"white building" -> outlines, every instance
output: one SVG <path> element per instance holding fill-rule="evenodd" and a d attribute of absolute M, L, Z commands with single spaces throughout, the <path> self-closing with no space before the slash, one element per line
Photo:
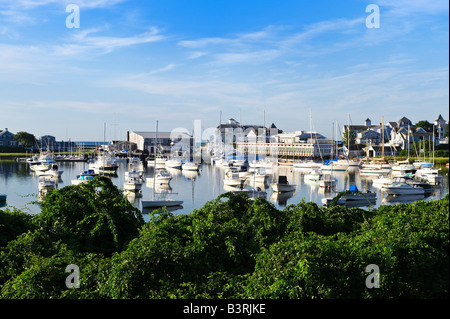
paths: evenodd
<path fill-rule="evenodd" d="M 254 140 L 238 140 L 237 147 L 238 152 L 249 155 L 259 155 L 281 157 L 289 158 L 310 157 L 331 157 L 333 150 L 333 141 L 315 132 L 296 131 L 292 133 L 286 133 L 278 134 L 272 137 L 269 142 Z"/>
<path fill-rule="evenodd" d="M 448 138 L 444 138 L 445 131 L 448 124 L 448 122 L 444 120 L 441 114 L 440 113 L 438 117 L 434 122 L 434 123 L 437 133 L 437 140 L 438 144 L 448 144 Z"/>
<path fill-rule="evenodd" d="M 174 150 L 184 152 L 190 152 L 192 149 L 192 136 L 186 133 L 182 132 L 160 132 L 159 131 L 157 135 L 156 132 L 134 131 L 127 131 L 127 142 L 135 144 L 136 148 L 141 151 L 147 150 L 150 154 L 154 154 L 155 150 L 155 144 L 157 145 L 157 149 L 159 154 L 167 154 Z"/>

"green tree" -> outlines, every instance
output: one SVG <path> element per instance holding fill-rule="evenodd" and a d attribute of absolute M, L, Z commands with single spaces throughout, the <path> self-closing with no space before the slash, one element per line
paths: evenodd
<path fill-rule="evenodd" d="M 428 132 L 432 132 L 433 130 L 433 124 L 429 122 L 426 120 L 422 120 L 418 122 L 415 125 L 416 128 L 421 127 Z"/>
<path fill-rule="evenodd" d="M 19 235 L 28 231 L 36 228 L 36 226 L 33 222 L 33 216 L 22 212 L 16 209 L 11 210 L 7 209 L 4 211 L 0 211 L 0 247 L 6 246 L 8 242 L 12 241 L 14 239 Z"/>
<path fill-rule="evenodd" d="M 26 132 L 21 131 L 21 132 L 16 133 L 14 137 L 14 140 L 20 143 L 25 147 L 31 147 L 35 145 L 36 141 L 36 139 L 34 135 Z"/>
<path fill-rule="evenodd" d="M 37 225 L 59 240 L 65 242 L 73 249 L 84 252 L 90 252 L 110 254 L 122 250 L 128 242 L 137 236 L 139 228 L 144 224 L 142 213 L 131 204 L 109 178 L 97 176 L 92 181 L 75 186 L 70 186 L 55 190 L 46 196 L 41 204 L 41 214 L 37 216 L 36 221 Z"/>

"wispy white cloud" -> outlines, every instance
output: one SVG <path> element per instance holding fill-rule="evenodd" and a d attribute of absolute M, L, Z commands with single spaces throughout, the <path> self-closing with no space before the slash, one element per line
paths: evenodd
<path fill-rule="evenodd" d="M 71 41 L 60 45 L 54 45 L 52 54 L 59 56 L 76 56 L 85 55 L 89 52 L 99 54 L 110 53 L 115 49 L 159 41 L 165 38 L 164 36 L 160 35 L 159 29 L 151 26 L 149 31 L 140 34 L 127 37 L 99 36 L 91 35 L 97 33 L 101 30 L 99 28 L 84 30 L 81 31 L 72 36 Z"/>
<path fill-rule="evenodd" d="M 51 5 L 64 6 L 75 3 L 81 8 L 88 9 L 100 8 L 104 8 L 111 7 L 117 4 L 127 1 L 128 0 L 79 0 L 75 1 L 71 0 L 0 0 L 0 8 L 12 8 L 25 10 L 29 10 L 37 8 Z"/>
<path fill-rule="evenodd" d="M 174 64 L 170 64 L 162 68 L 154 70 L 149 72 L 148 75 L 152 75 L 165 72 L 169 71 L 175 68 L 177 66 Z"/>
<path fill-rule="evenodd" d="M 211 37 L 178 41 L 178 45 L 189 50 L 195 50 L 190 52 L 188 58 L 192 58 L 209 55 L 214 63 L 232 64 L 237 63 L 262 63 L 276 60 L 283 57 L 288 54 L 298 53 L 307 54 L 307 43 L 320 35 L 348 33 L 360 27 L 366 21 L 362 18 L 355 19 L 339 19 L 312 24 L 299 31 L 287 26 L 276 26 L 270 25 L 261 30 L 245 33 L 241 33 L 226 37 Z M 316 54 L 324 49 L 315 46 L 310 48 Z M 334 43 L 330 43 L 325 52 L 330 52 L 330 47 Z M 342 47 L 333 47 L 332 50 L 340 50 Z"/>

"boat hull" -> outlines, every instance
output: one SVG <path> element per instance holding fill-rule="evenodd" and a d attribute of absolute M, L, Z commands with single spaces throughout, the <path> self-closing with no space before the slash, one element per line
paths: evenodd
<path fill-rule="evenodd" d="M 295 191 L 295 189 L 296 185 L 286 184 L 279 184 L 274 183 L 276 184 L 271 184 L 271 186 L 274 192 L 288 192 Z"/>
<path fill-rule="evenodd" d="M 425 192 L 423 188 L 421 187 L 412 187 L 392 186 L 383 186 L 382 189 L 384 191 L 389 195 L 423 195 Z"/>
<path fill-rule="evenodd" d="M 154 200 L 150 201 L 142 201 L 142 207 L 145 208 L 155 208 L 168 207 L 179 206 L 183 204 L 183 201 L 167 200 Z"/>

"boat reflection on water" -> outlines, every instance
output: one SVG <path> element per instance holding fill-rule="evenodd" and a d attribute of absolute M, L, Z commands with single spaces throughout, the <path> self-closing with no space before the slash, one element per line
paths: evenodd
<path fill-rule="evenodd" d="M 178 205 L 174 206 L 164 207 L 154 208 L 150 208 L 144 207 L 142 210 L 142 214 L 143 214 L 147 215 L 152 213 L 155 211 L 166 210 L 171 212 L 174 211 L 178 210 L 183 209 L 183 206 L 181 205 Z"/>
<path fill-rule="evenodd" d="M 292 198 L 295 194 L 295 191 L 290 191 L 288 192 L 273 192 L 273 193 L 270 198 L 271 201 L 278 203 L 279 206 L 286 206 L 287 204 L 288 199 Z"/>
<path fill-rule="evenodd" d="M 387 196 L 383 198 L 382 203 L 385 204 L 390 204 L 407 203 L 411 203 L 417 201 L 422 200 L 426 197 L 425 196 L 424 194 L 414 194 L 410 195 L 387 195 Z"/>
<path fill-rule="evenodd" d="M 141 190 L 137 191 L 134 191 L 124 190 L 124 195 L 128 200 L 131 203 L 135 206 L 136 206 L 136 208 L 139 203 L 139 199 L 142 198 L 143 195 Z"/>

